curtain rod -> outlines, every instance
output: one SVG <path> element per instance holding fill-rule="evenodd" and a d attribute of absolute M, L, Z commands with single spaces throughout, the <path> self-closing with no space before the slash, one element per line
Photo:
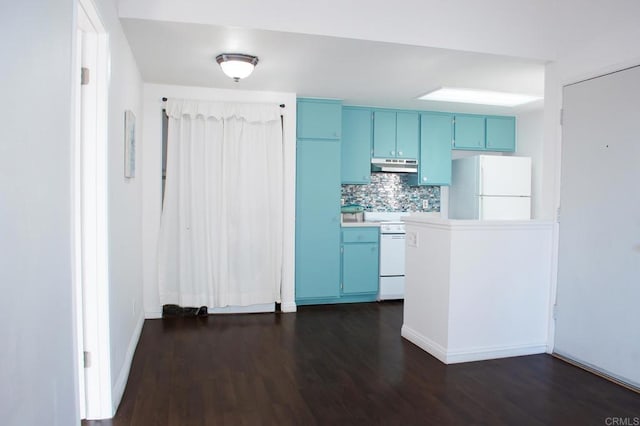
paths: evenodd
<path fill-rule="evenodd" d="M 162 100 L 164 102 L 165 102 L 169 99 L 165 97 L 163 97 Z M 285 104 L 281 104 L 279 105 L 281 108 L 285 108 Z"/>

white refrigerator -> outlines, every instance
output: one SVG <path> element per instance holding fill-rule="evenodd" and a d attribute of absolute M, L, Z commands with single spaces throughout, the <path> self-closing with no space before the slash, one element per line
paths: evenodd
<path fill-rule="evenodd" d="M 508 220 L 526 220 L 531 219 L 531 174 L 532 166 L 530 157 L 517 157 L 486 155 L 478 155 L 454 160 L 452 164 L 452 183 L 449 190 L 449 219 Z"/>

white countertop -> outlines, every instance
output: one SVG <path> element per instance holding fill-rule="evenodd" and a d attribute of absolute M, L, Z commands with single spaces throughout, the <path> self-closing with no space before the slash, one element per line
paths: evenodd
<path fill-rule="evenodd" d="M 342 222 L 341 225 L 343 227 L 378 227 L 380 226 L 380 222 L 375 222 L 366 221 L 362 222 Z"/>
<path fill-rule="evenodd" d="M 379 227 L 381 220 L 387 220 L 385 214 L 391 215 L 388 220 L 393 221 L 405 221 L 411 217 L 420 218 L 421 220 L 428 219 L 440 219 L 440 212 L 425 212 L 415 213 L 405 212 L 377 213 L 364 213 L 366 218 L 368 214 L 371 217 L 375 217 L 375 220 L 366 220 L 362 222 L 341 222 L 341 227 Z"/>
<path fill-rule="evenodd" d="M 502 227 L 507 228 L 512 227 L 516 228 L 527 227 L 546 227 L 553 226 L 555 222 L 540 220 L 470 220 L 450 219 L 437 217 L 421 213 L 416 213 L 404 218 L 403 221 L 408 224 L 423 225 L 444 228 L 487 228 Z"/>

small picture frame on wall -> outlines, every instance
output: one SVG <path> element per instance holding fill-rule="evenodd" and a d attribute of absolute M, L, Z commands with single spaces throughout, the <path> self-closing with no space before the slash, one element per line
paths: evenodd
<path fill-rule="evenodd" d="M 133 112 L 129 110 L 126 110 L 124 116 L 125 144 L 124 155 L 124 174 L 125 178 L 134 178 L 135 176 L 136 145 L 135 136 L 135 116 Z"/>

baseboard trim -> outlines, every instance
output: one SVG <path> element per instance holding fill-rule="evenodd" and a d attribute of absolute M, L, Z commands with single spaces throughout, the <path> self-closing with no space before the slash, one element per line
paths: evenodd
<path fill-rule="evenodd" d="M 433 356 L 447 365 L 447 356 L 445 348 L 439 344 L 417 332 L 411 328 L 404 324 L 401 326 L 401 336 Z"/>
<path fill-rule="evenodd" d="M 640 385 L 631 382 L 604 370 L 601 370 L 592 365 L 578 361 L 566 355 L 554 352 L 551 355 L 556 358 L 569 364 L 600 377 L 634 392 L 640 394 Z"/>
<path fill-rule="evenodd" d="M 536 354 L 547 353 L 547 343 L 539 343 L 520 345 L 507 345 L 483 347 L 452 351 L 445 348 L 437 343 L 407 326 L 403 325 L 401 331 L 401 335 L 406 339 L 427 352 L 445 364 L 449 364 L 478 361 Z"/>
<path fill-rule="evenodd" d="M 293 313 L 297 311 L 297 306 L 295 302 L 283 302 L 281 305 L 281 312 L 288 313 Z"/>
<path fill-rule="evenodd" d="M 122 399 L 125 390 L 133 360 L 134 353 L 141 335 L 141 334 L 146 314 L 145 316 L 141 315 L 139 318 L 129 343 L 123 364 L 115 384 L 112 390 L 112 416 L 115 416 L 119 405 Z"/>
<path fill-rule="evenodd" d="M 208 308 L 208 314 L 229 314 L 252 313 L 271 313 L 275 312 L 275 303 L 266 303 L 264 304 L 256 304 L 245 306 L 228 306 L 220 308 Z"/>
<path fill-rule="evenodd" d="M 161 319 L 162 317 L 162 311 L 146 311 L 144 315 L 145 319 Z"/>

